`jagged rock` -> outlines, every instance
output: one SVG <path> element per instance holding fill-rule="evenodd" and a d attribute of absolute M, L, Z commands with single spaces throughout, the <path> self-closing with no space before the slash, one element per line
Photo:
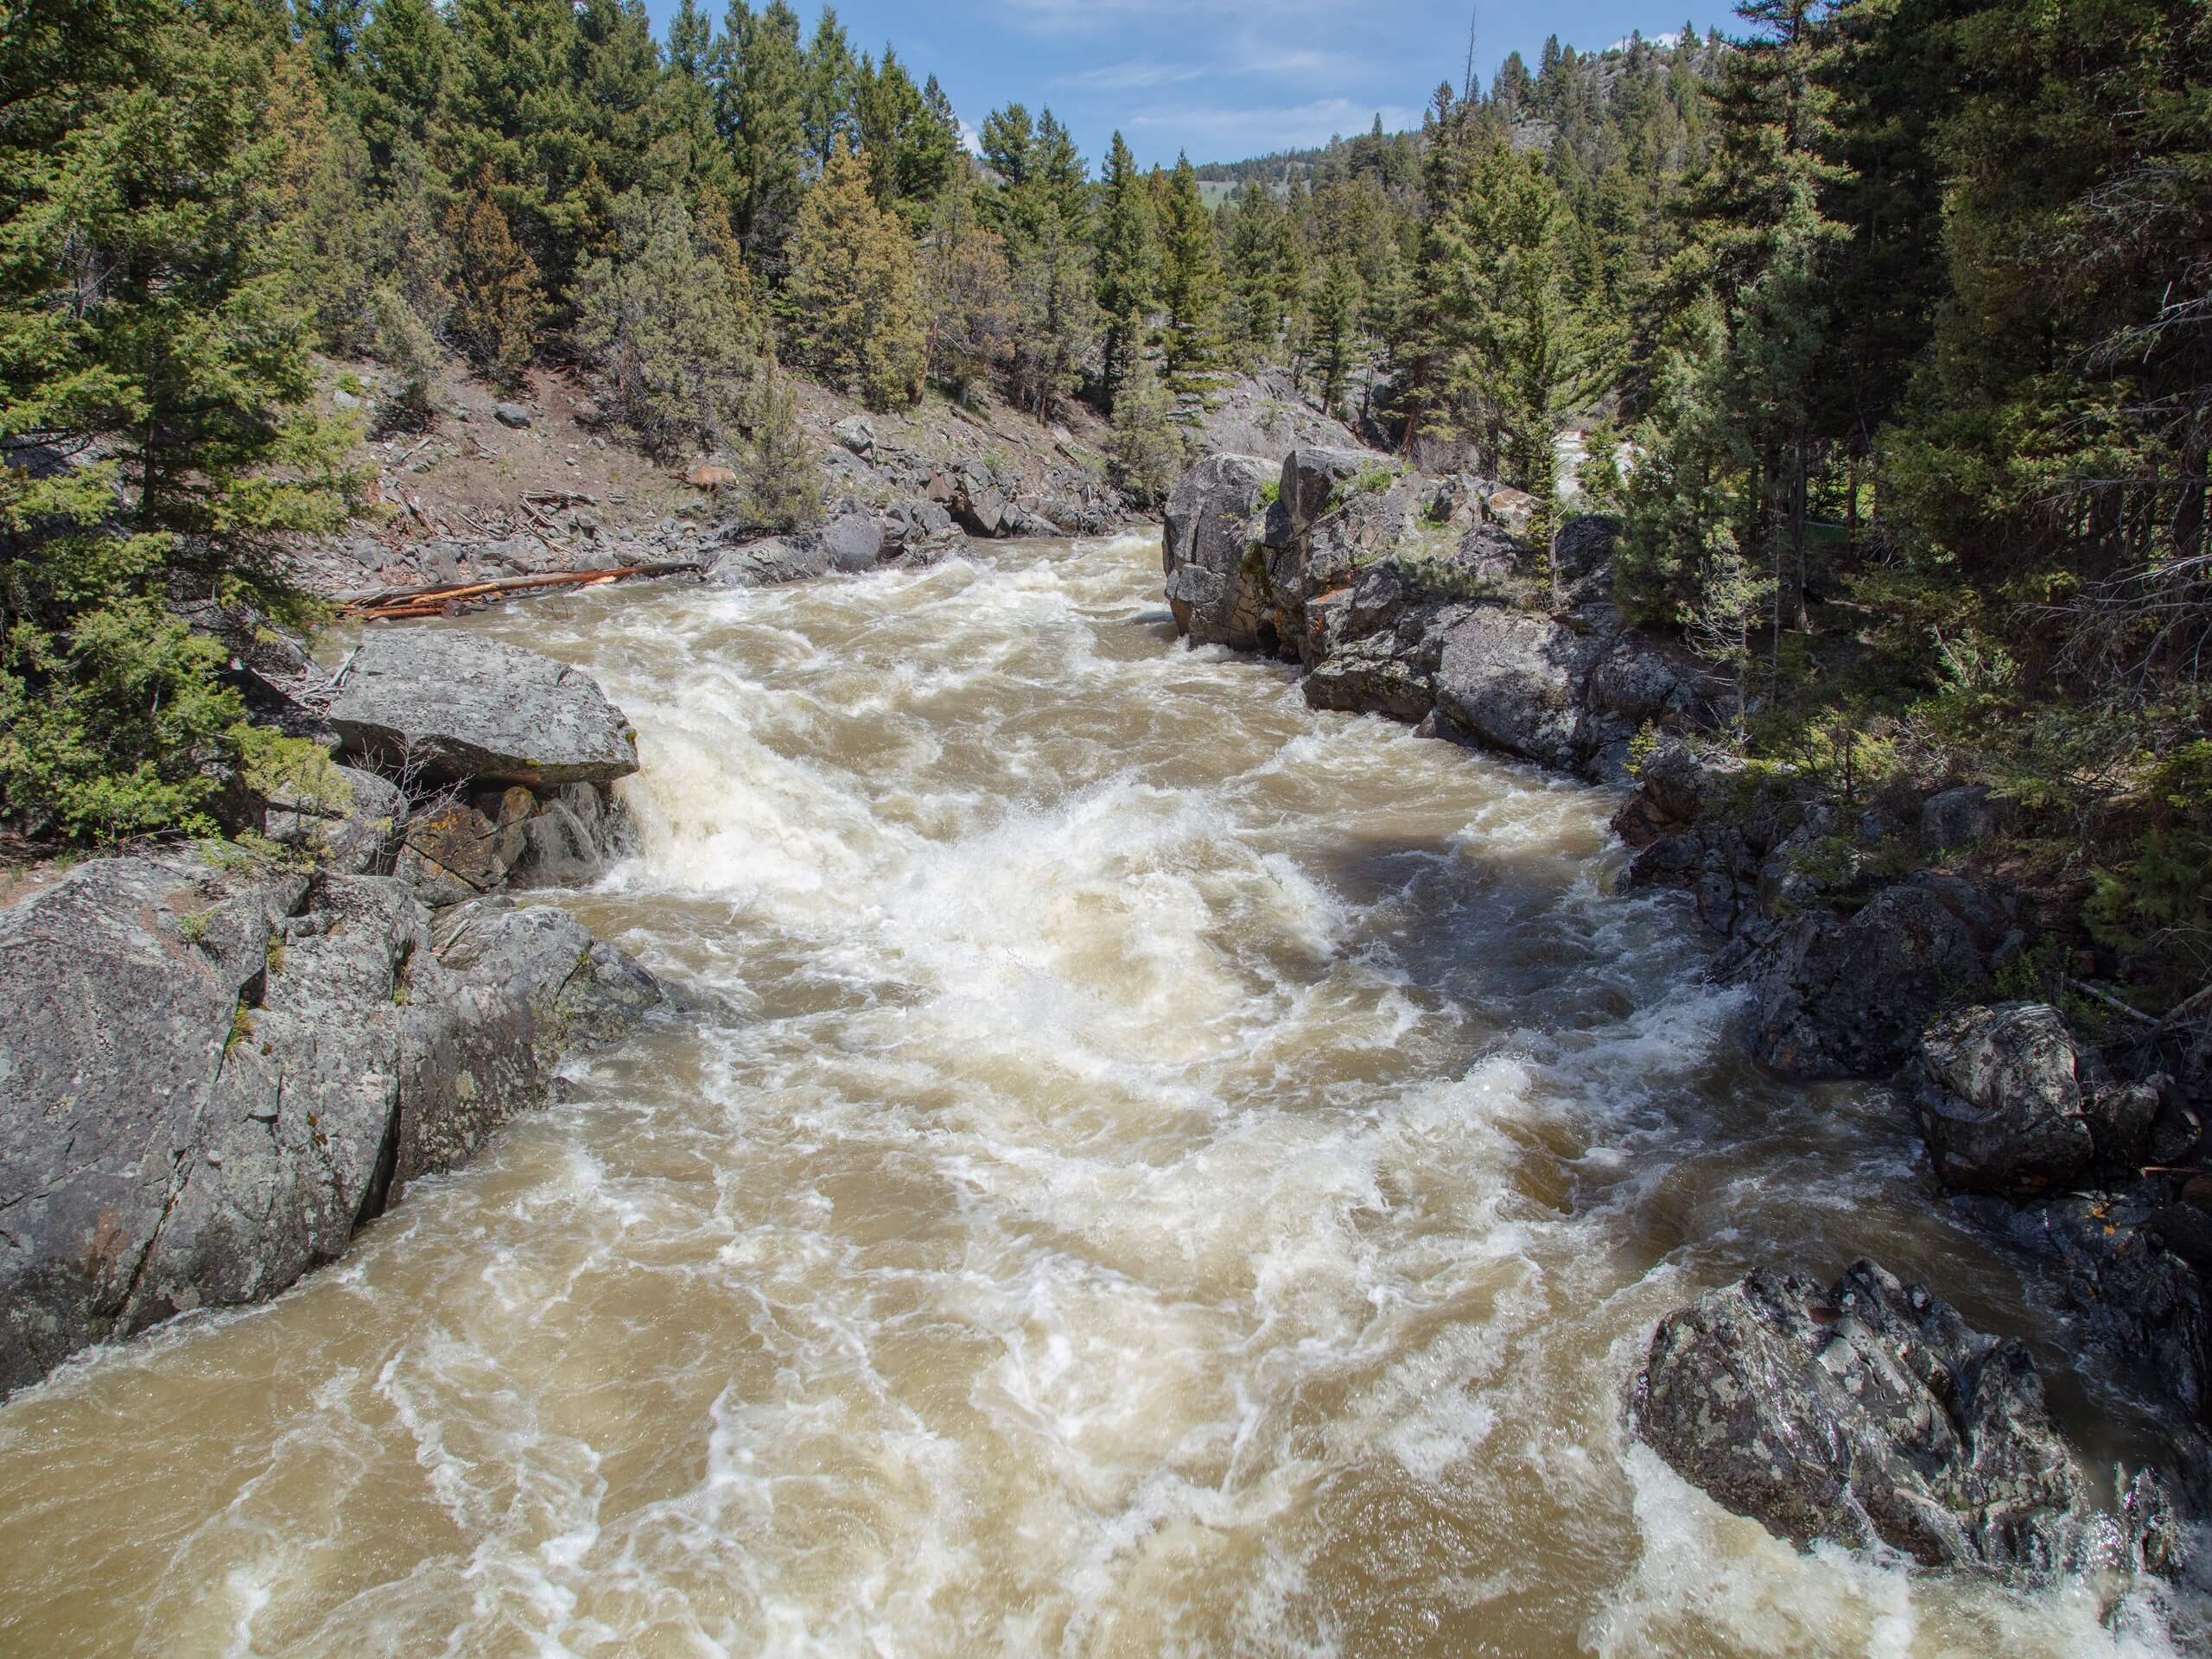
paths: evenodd
<path fill-rule="evenodd" d="M 2022 1192 L 2065 1185 L 2085 1173 L 2097 1160 L 2098 1151 L 2089 1117 L 2090 1096 L 2079 1075 L 2082 1059 L 2056 1009 L 2042 1003 L 2018 1002 L 1962 1010 L 1937 1020 L 1922 1036 L 1914 1071 L 1915 1107 L 1941 1181 L 1957 1190 Z"/>
<path fill-rule="evenodd" d="M 1884 889 L 1847 920 L 1822 911 L 1796 914 L 1732 972 L 1751 985 L 1749 1046 L 1762 1060 L 1789 1075 L 1808 1078 L 1885 1077 L 1901 1065 L 1931 1019 L 1945 1007 L 1980 997 L 1989 989 L 1988 949 L 2005 931 L 2005 913 L 1986 895 L 1961 880 L 1923 874 Z"/>
<path fill-rule="evenodd" d="M 1723 1504 L 1803 1548 L 1826 1540 L 1860 1548 L 1881 1541 L 1930 1567 L 2049 1573 L 2071 1560 L 2080 1548 L 2086 1503 L 2081 1478 L 2048 1414 L 2032 1359 L 2019 1344 L 1974 1332 L 1949 1306 L 1861 1260 L 1832 1288 L 1761 1269 L 1660 1322 L 1631 1407 L 1636 1429 L 1676 1471 Z"/>
<path fill-rule="evenodd" d="M 506 860 L 508 885 L 571 886 L 594 879 L 626 849 L 624 814 L 607 791 L 597 785 L 573 785 L 563 788 L 543 801 L 522 825 L 523 842 L 516 856 Z"/>
<path fill-rule="evenodd" d="M 1600 515 L 1586 515 L 1567 520 L 1554 536 L 1551 560 L 1554 607 L 1566 609 L 1611 596 L 1614 549 L 1622 527 L 1618 519 Z"/>
<path fill-rule="evenodd" d="M 504 426 L 515 429 L 527 429 L 534 424 L 532 415 L 527 408 L 514 403 L 500 402 L 493 405 L 493 413 L 495 420 Z"/>
<path fill-rule="evenodd" d="M 1263 556 L 1259 551 L 1255 524 L 1262 509 L 1264 487 L 1275 470 L 1255 457 L 1220 454 L 1202 461 L 1178 484 L 1167 505 L 1163 554 L 1169 602 L 1178 626 L 1193 645 L 1219 644 L 1242 650 L 1264 649 L 1261 629 L 1274 627 Z"/>
<path fill-rule="evenodd" d="M 838 422 L 831 429 L 831 435 L 847 449 L 858 455 L 868 456 L 876 448 L 877 441 L 876 435 L 872 426 L 864 417 L 855 416 Z"/>
<path fill-rule="evenodd" d="M 243 861 L 227 868 L 185 855 L 95 861 L 0 912 L 0 994 L 11 1014 L 0 1027 L 0 1390 L 32 1382 L 86 1344 L 123 1337 L 188 1309 L 261 1300 L 342 1252 L 352 1235 L 416 1178 L 463 1160 L 497 1125 L 544 1100 L 547 1068 L 565 1043 L 603 1039 L 647 1002 L 643 973 L 563 927 L 529 950 L 515 939 L 460 972 L 435 956 L 427 913 L 398 882 L 377 877 L 307 874 Z"/>
<path fill-rule="evenodd" d="M 385 779 L 358 768 L 340 766 L 336 771 L 346 787 L 347 799 L 342 806 L 329 806 L 287 793 L 269 803 L 264 829 L 269 838 L 310 855 L 321 868 L 337 874 L 382 873 L 391 857 L 407 819 L 406 802 L 400 791 Z"/>
<path fill-rule="evenodd" d="M 381 770 L 434 782 L 480 779 L 551 786 L 574 782 L 609 782 L 638 770 L 634 731 L 592 678 L 580 671 L 518 647 L 462 633 L 430 629 L 372 632 L 363 640 L 330 714 L 348 754 L 366 757 Z"/>
<path fill-rule="evenodd" d="M 448 969 L 500 987 L 531 1008 L 538 1038 L 540 1062 L 550 1065 L 569 1054 L 606 1046 L 624 1036 L 665 998 L 658 980 L 620 951 L 600 941 L 565 912 L 549 906 L 518 908 L 503 897 L 472 903 L 440 918 L 437 937 L 439 957 Z"/>
<path fill-rule="evenodd" d="M 505 880 L 506 868 L 499 857 L 500 832 L 498 826 L 469 804 L 452 803 L 416 814 L 408 822 L 394 874 L 423 903 L 434 909 L 461 904 L 497 890 Z"/>
<path fill-rule="evenodd" d="M 1526 530 L 1534 518 L 1540 504 L 1535 496 L 1527 492 L 1512 488 L 1497 490 L 1489 497 L 1486 505 L 1492 518 L 1513 533 L 1518 535 Z"/>

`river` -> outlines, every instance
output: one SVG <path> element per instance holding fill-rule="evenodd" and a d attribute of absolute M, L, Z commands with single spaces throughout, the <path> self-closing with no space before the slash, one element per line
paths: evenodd
<path fill-rule="evenodd" d="M 1308 712 L 1287 670 L 1181 647 L 1160 601 L 1157 539 L 995 547 L 934 569 L 749 592 L 634 587 L 519 604 L 463 623 L 589 667 L 639 728 L 645 770 L 626 785 L 640 847 L 595 890 L 558 900 L 690 993 L 690 1008 L 573 1072 L 563 1103 L 513 1126 L 471 1167 L 417 1185 L 348 1255 L 267 1307 L 188 1320 L 77 1363 L 0 1410 L 0 1651 L 11 1655 L 1985 1655 L 2168 1654 L 2202 1640 L 2202 1611 L 2139 1592 L 2102 1624 L 2092 1586 L 2018 1592 L 1927 1577 L 1837 1550 L 1803 1557 L 1709 1503 L 1623 1433 L 1622 1400 L 1658 1315 L 1762 1262 L 1832 1275 L 1858 1253 L 1924 1280 L 1986 1329 L 2048 1333 L 2042 1286 L 1929 1201 L 1906 1129 L 1871 1091 L 1782 1085 L 1738 1058 L 1680 901 L 1610 894 L 1611 797 L 1378 722 Z M 2044 1345 L 2056 1401 L 2094 1455 L 2132 1447 L 2115 1385 Z"/>

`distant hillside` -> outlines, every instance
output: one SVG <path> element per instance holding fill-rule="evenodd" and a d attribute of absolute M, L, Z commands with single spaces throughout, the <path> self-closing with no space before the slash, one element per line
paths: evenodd
<path fill-rule="evenodd" d="M 1516 147 L 1550 151 L 1563 134 L 1586 177 L 1597 175 L 1608 161 L 1605 130 L 1630 89 L 1643 85 L 1651 66 L 1707 80 L 1716 72 L 1726 46 L 1716 30 L 1701 36 L 1686 23 L 1681 29 L 1646 37 L 1634 34 L 1598 52 L 1582 52 L 1549 38 L 1533 72 L 1516 50 L 1502 63 L 1487 92 L 1488 100 L 1506 109 Z M 1334 159 L 1353 175 L 1369 169 L 1397 177 L 1421 144 L 1419 130 L 1388 133 L 1378 113 L 1370 132 L 1318 147 L 1282 150 L 1241 161 L 1210 162 L 1195 168 L 1207 207 L 1214 208 L 1233 197 L 1249 181 L 1259 181 L 1281 200 L 1300 181 L 1310 182 Z"/>

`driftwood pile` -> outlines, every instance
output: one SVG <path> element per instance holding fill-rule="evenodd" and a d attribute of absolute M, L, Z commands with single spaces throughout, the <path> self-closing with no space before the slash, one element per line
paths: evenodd
<path fill-rule="evenodd" d="M 454 615 L 523 593 L 560 588 L 591 588 L 628 579 L 663 577 L 698 572 L 704 568 L 697 560 L 645 564 L 600 570 L 555 573 L 444 585 L 385 589 L 350 597 L 340 603 L 340 616 L 369 620 L 404 620 Z"/>

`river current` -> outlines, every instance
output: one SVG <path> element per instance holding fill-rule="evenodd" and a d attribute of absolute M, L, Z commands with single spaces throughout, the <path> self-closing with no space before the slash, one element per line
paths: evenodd
<path fill-rule="evenodd" d="M 639 849 L 591 893 L 551 896 L 687 992 L 687 1008 L 569 1074 L 563 1102 L 507 1128 L 472 1166 L 418 1185 L 345 1258 L 266 1307 L 190 1319 L 79 1362 L 0 1410 L 0 1654 L 292 1656 L 2160 1655 L 2203 1639 L 2196 1605 L 2140 1591 L 2103 1616 L 2094 1586 L 2000 1591 L 1833 1549 L 1802 1557 L 1687 1487 L 1623 1432 L 1623 1400 L 1657 1316 L 1760 1263 L 1831 1276 L 1859 1253 L 1929 1283 L 1986 1328 L 2044 1335 L 2043 1287 L 1929 1200 L 1911 1137 L 1875 1094 L 1779 1084 L 1739 1059 L 1681 902 L 1611 894 L 1611 797 L 1379 722 L 1308 711 L 1287 670 L 1180 645 L 1160 598 L 1158 538 L 991 548 L 934 569 L 749 592 L 627 588 L 520 604 L 461 623 L 587 666 L 639 727 L 645 771 L 626 785 Z M 2054 1398 L 2093 1455 L 2130 1450 L 2117 1385 L 2044 1342 Z"/>

